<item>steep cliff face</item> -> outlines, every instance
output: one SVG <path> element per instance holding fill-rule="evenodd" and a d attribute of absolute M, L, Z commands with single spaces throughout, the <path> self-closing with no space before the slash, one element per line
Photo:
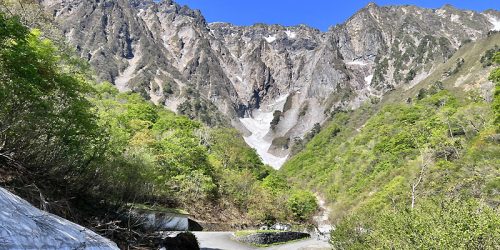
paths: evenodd
<path fill-rule="evenodd" d="M 278 168 L 285 160 L 295 139 L 302 137 L 318 123 L 323 123 L 335 110 L 359 107 L 363 102 L 383 98 L 385 93 L 399 87 L 410 88 L 435 70 L 437 65 L 449 59 L 462 44 L 484 36 L 491 30 L 500 29 L 500 15 L 498 11 L 476 12 L 458 10 L 450 6 L 437 9 L 425 9 L 412 6 L 382 7 L 369 4 L 344 23 L 324 32 L 305 26 L 288 27 L 260 24 L 244 27 L 223 23 L 207 24 L 201 13 L 168 1 L 156 2 L 148 0 L 119 1 L 73 0 L 43 0 L 43 5 L 53 14 L 67 38 L 93 66 L 99 79 L 111 81 L 121 90 L 138 91 L 158 104 L 213 125 L 231 125 L 242 131 L 248 144 L 255 147 L 266 163 Z"/>

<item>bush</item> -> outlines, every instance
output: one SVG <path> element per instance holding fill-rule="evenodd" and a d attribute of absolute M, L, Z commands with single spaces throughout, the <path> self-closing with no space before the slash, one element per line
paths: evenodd
<path fill-rule="evenodd" d="M 463 199 L 444 199 L 438 200 L 424 200 L 414 209 L 404 208 L 393 211 L 386 211 L 379 217 L 364 216 L 365 220 L 355 216 L 345 220 L 332 233 L 332 244 L 339 249 L 365 248 L 388 249 L 498 249 L 500 245 L 500 217 L 497 211 L 480 204 L 473 200 Z"/>
<path fill-rule="evenodd" d="M 315 196 L 311 192 L 302 190 L 295 190 L 288 199 L 287 206 L 291 213 L 293 218 L 298 221 L 306 221 L 311 218 L 312 215 L 317 211 L 318 207 L 317 201 Z"/>

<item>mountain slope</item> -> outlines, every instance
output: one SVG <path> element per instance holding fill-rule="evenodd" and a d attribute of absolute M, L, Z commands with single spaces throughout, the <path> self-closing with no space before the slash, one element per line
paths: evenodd
<path fill-rule="evenodd" d="M 386 249 L 390 241 L 402 248 L 423 244 L 423 248 L 434 246 L 441 240 L 449 239 L 450 235 L 436 236 L 436 242 L 430 244 L 425 235 L 429 232 L 439 233 L 452 231 L 455 224 L 446 217 L 450 214 L 459 213 L 457 221 L 466 217 L 489 216 L 487 220 L 495 228 L 499 221 L 497 210 L 499 205 L 500 147 L 498 139 L 500 126 L 495 118 L 499 111 L 491 104 L 499 99 L 494 85 L 487 77 L 494 68 L 489 65 L 492 60 L 491 54 L 500 51 L 500 34 L 492 33 L 488 37 L 463 46 L 458 52 L 445 63 L 437 65 L 434 72 L 418 84 L 409 89 L 401 88 L 388 93 L 381 102 L 365 105 L 354 111 L 336 113 L 318 135 L 299 153 L 281 168 L 290 181 L 325 194 L 332 207 L 331 221 L 339 227 L 333 234 L 335 244 L 340 248 L 376 246 Z M 493 249 L 500 244 L 498 231 L 493 231 L 490 236 L 483 235 Z M 465 242 L 459 236 L 455 242 L 440 243 L 450 247 Z M 444 229 L 440 232 L 432 231 L 444 225 L 438 223 L 448 224 L 449 228 Z M 470 239 L 471 244 L 479 243 L 480 239 Z M 400 243 L 405 239 L 414 239 L 414 242 Z M 471 222 L 471 228 L 481 228 L 484 224 L 472 226 Z M 462 230 L 457 228 L 456 235 L 462 234 Z M 365 228 L 365 232 L 360 232 L 355 228 Z M 485 211 L 484 215 L 473 211 Z M 390 229 L 400 227 L 400 231 Z M 425 218 L 425 215 L 438 218 Z M 462 235 L 464 239 L 471 235 Z"/>
<path fill-rule="evenodd" d="M 146 0 L 142 1 L 77 1 L 45 0 L 41 3 L 52 13 L 70 42 L 75 46 L 82 57 L 87 58 L 101 80 L 108 80 L 122 90 L 131 89 L 175 111 L 201 120 L 210 125 L 234 126 L 245 135 L 247 143 L 256 148 L 266 162 L 278 168 L 287 157 L 295 141 L 313 129 L 316 123 L 322 124 L 333 110 L 356 108 L 369 99 L 381 97 L 388 91 L 405 84 L 415 84 L 433 71 L 436 63 L 448 59 L 464 40 L 484 37 L 500 18 L 499 12 L 480 13 L 458 10 L 448 6 L 434 10 L 410 6 L 380 7 L 370 3 L 345 23 L 334 27 L 324 33 L 306 26 L 288 27 L 258 24 L 246 28 L 223 23 L 207 24 L 200 12 L 178 5 L 171 1 L 154 2 Z M 286 100 L 283 104 L 276 100 Z"/>

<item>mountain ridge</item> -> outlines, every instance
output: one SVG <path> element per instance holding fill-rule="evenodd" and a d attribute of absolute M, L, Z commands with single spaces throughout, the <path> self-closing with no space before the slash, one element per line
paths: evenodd
<path fill-rule="evenodd" d="M 494 27 L 488 15 L 500 20 L 499 11 L 482 14 L 472 11 L 461 11 L 449 6 L 438 9 L 426 9 L 413 6 L 378 6 L 370 3 L 343 23 L 332 27 L 326 33 L 303 25 L 290 27 L 258 24 L 250 26 L 238 26 L 221 23 L 207 23 L 201 12 L 177 4 L 173 1 L 121 1 L 109 2 L 44 0 L 42 4 L 51 11 L 68 39 L 96 70 L 99 79 L 113 82 L 119 89 L 138 92 L 156 103 L 214 126 L 230 124 L 242 132 L 247 142 L 263 157 L 278 158 L 277 162 L 265 161 L 278 169 L 290 153 L 290 148 L 314 128 L 315 124 L 321 124 L 336 110 L 357 108 L 364 102 L 383 97 L 386 92 L 405 84 L 415 84 L 432 71 L 436 63 L 444 61 L 454 53 L 464 40 L 484 37 Z M 245 125 L 245 120 L 260 126 L 258 131 Z M 285 106 L 275 102 L 285 97 Z"/>

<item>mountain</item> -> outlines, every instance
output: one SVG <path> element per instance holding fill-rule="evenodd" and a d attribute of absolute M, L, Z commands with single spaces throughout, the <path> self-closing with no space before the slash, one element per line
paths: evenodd
<path fill-rule="evenodd" d="M 495 249 L 500 246 L 500 232 L 480 233 L 475 234 L 470 231 L 498 228 L 500 221 L 498 214 L 500 183 L 500 105 L 500 33 L 496 32 L 486 37 L 464 45 L 445 63 L 437 64 L 433 72 L 411 88 L 399 88 L 386 94 L 380 102 L 368 103 L 355 110 L 336 113 L 304 149 L 289 160 L 281 170 L 291 183 L 322 193 L 332 209 L 330 220 L 337 228 L 332 233 L 332 243 L 336 249 L 411 249 L 417 246 L 426 249 L 438 245 L 447 245 L 443 248 L 464 248 Z M 467 225 L 465 229 L 457 225 Z"/>
<path fill-rule="evenodd" d="M 281 223 L 290 223 L 295 230 L 315 229 L 313 238 L 331 235 L 329 242 L 335 249 L 434 249 L 500 249 L 500 53 L 499 12 L 492 9 L 483 13 L 458 10 L 450 6 L 432 10 L 409 6 L 380 7 L 371 3 L 344 23 L 323 32 L 304 26 L 290 27 L 259 24 L 244 28 L 225 23 L 207 24 L 200 13 L 167 1 L 55 1 L 13 1 L 0 4 L 0 176 L 0 184 L 39 208 L 79 223 L 113 241 L 121 248 L 170 246 L 175 240 L 151 231 L 139 220 L 132 218 L 136 210 L 150 218 L 163 213 L 187 213 L 206 230 L 233 230 L 266 226 L 289 227 Z M 17 228 L 12 227 L 6 241 L 18 242 Z M 195 236 L 180 234 L 176 238 L 194 243 Z M 267 163 L 281 170 L 274 170 L 262 163 L 258 154 Z"/>
<path fill-rule="evenodd" d="M 98 78 L 112 83 L 119 89 L 136 91 L 156 103 L 214 126 L 233 126 L 243 133 L 248 144 L 255 148 L 266 163 L 278 168 L 286 161 L 294 144 L 298 144 L 318 124 L 323 124 L 333 112 L 356 108 L 369 100 L 382 98 L 388 92 L 401 87 L 409 88 L 435 71 L 438 64 L 447 61 L 458 48 L 469 41 L 485 37 L 490 30 L 499 29 L 500 12 L 492 10 L 482 13 L 460 10 L 448 5 L 438 9 L 426 9 L 413 6 L 378 6 L 372 3 L 359 11 L 344 23 L 331 27 L 326 33 L 303 25 L 293 27 L 259 24 L 245 27 L 222 23 L 207 23 L 201 13 L 171 1 L 133 0 L 103 1 L 43 0 L 42 4 L 52 14 L 68 40 L 82 57 L 87 59 L 93 67 Z"/>

